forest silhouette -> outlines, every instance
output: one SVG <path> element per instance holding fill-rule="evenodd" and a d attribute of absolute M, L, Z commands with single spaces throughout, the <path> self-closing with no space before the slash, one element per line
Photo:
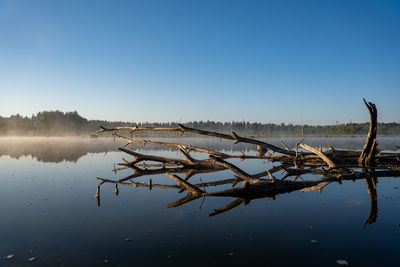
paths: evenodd
<path fill-rule="evenodd" d="M 95 136 L 94 134 L 100 125 L 108 128 L 112 128 L 116 126 L 134 126 L 177 127 L 179 122 L 166 122 L 162 123 L 152 122 L 129 122 L 97 120 L 89 120 L 79 115 L 77 111 L 70 112 L 52 111 L 43 111 L 29 117 L 20 116 L 19 114 L 8 117 L 0 117 L 0 136 L 12 135 L 19 136 L 67 136 L 71 135 L 84 136 L 90 135 Z M 235 132 L 242 135 L 258 137 L 285 136 L 360 136 L 365 135 L 368 131 L 369 123 L 345 123 L 333 125 L 304 125 L 264 123 L 252 122 L 226 122 L 204 121 L 183 122 L 186 126 L 198 129 L 215 131 L 227 133 Z M 400 123 L 378 123 L 378 133 L 381 135 L 400 135 Z M 174 133 L 159 132 L 157 133 L 145 133 L 146 135 L 172 137 Z M 143 133 L 138 133 L 138 135 L 143 135 Z"/>

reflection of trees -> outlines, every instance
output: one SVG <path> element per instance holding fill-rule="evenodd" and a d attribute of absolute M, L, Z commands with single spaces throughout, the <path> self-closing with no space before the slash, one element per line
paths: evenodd
<path fill-rule="evenodd" d="M 109 140 L 102 138 L 91 139 L 87 138 L 53 138 L 37 137 L 29 138 L 26 137 L 22 138 L 0 138 L 0 156 L 8 155 L 13 158 L 18 158 L 22 156 L 30 156 L 41 162 L 54 162 L 56 163 L 66 161 L 76 162 L 81 157 L 89 153 L 98 153 L 111 151 L 115 151 L 121 143 L 118 142 L 110 144 Z"/>
<path fill-rule="evenodd" d="M 121 141 L 112 142 L 107 138 L 85 138 L 73 137 L 69 138 L 65 137 L 31 137 L 5 137 L 0 139 L 0 156 L 9 156 L 13 158 L 18 158 L 22 156 L 31 156 L 41 162 L 59 162 L 66 161 L 75 162 L 81 157 L 89 153 L 100 153 L 112 151 L 117 151 L 118 147 L 122 145 Z M 253 153 L 255 147 L 250 144 L 240 143 L 235 145 L 225 140 L 217 140 L 209 138 L 184 138 L 185 142 L 192 144 L 194 146 L 199 146 L 216 151 Z M 332 138 L 328 139 L 320 138 L 310 138 L 305 140 L 311 145 L 316 146 L 322 143 L 328 143 L 338 148 L 347 146 L 348 150 L 357 145 L 362 147 L 362 141 L 357 138 L 352 139 L 338 138 Z M 144 146 L 140 144 L 131 144 L 128 148 L 138 151 L 152 150 L 163 151 L 170 151 L 172 148 L 167 148 L 156 145 L 147 144 Z M 299 138 L 286 138 L 285 143 L 290 147 L 294 147 Z M 280 144 L 281 138 L 260 139 L 267 140 L 276 146 Z M 158 138 L 159 141 L 172 142 L 176 142 L 176 138 Z M 387 148 L 391 142 L 386 140 Z M 382 148 L 382 141 L 379 146 Z"/>

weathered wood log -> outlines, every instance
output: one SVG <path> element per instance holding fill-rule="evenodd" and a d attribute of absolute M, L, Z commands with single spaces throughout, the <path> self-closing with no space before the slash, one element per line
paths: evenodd
<path fill-rule="evenodd" d="M 188 152 L 195 151 L 203 153 L 210 155 L 214 155 L 218 157 L 223 159 L 234 158 L 238 158 L 243 160 L 246 159 L 264 159 L 271 160 L 271 155 L 266 156 L 264 155 L 267 150 L 260 148 L 263 152 L 263 154 L 253 155 L 247 155 L 241 152 L 240 155 L 235 155 L 224 153 L 217 151 L 194 146 L 177 143 L 173 143 L 157 141 L 147 140 L 135 140 L 115 133 L 112 136 L 126 140 L 127 144 L 123 148 L 130 144 L 137 144 L 148 145 L 146 144 L 165 146 L 169 147 L 184 148 Z"/>
<path fill-rule="evenodd" d="M 147 144 L 164 146 L 180 148 L 180 147 L 184 148 L 187 152 L 194 151 L 200 152 L 208 154 L 217 156 L 223 158 L 231 158 L 235 156 L 216 151 L 193 146 L 176 143 L 163 142 L 159 141 L 145 140 L 134 140 L 130 138 L 114 133 L 113 136 L 123 139 L 124 139 L 128 142 L 127 145 L 130 144 L 138 144 L 147 145 Z M 235 157 L 240 157 L 241 156 L 237 156 Z"/>
<path fill-rule="evenodd" d="M 146 127 L 126 126 L 110 128 L 106 128 L 102 126 L 100 126 L 101 129 L 96 131 L 97 133 L 111 131 L 126 130 L 130 130 L 131 132 L 142 131 L 171 131 L 180 132 L 180 135 L 182 135 L 186 132 L 192 133 L 205 136 L 210 136 L 224 139 L 233 140 L 235 144 L 240 142 L 245 143 L 253 144 L 265 149 L 269 149 L 275 152 L 287 155 L 295 156 L 295 152 L 280 148 L 271 144 L 254 139 L 243 137 L 241 137 L 232 131 L 232 135 L 224 134 L 216 132 L 200 130 L 188 127 L 178 123 L 178 127 L 174 128 L 160 127 Z"/>
<path fill-rule="evenodd" d="M 322 151 L 322 150 L 321 146 L 319 150 L 318 150 L 314 148 L 303 143 L 299 145 L 305 149 L 310 151 L 320 157 L 330 168 L 333 168 L 337 165 L 331 161 Z"/>
<path fill-rule="evenodd" d="M 376 141 L 377 115 L 376 106 L 370 102 L 367 103 L 364 98 L 364 102 L 370 113 L 370 127 L 366 143 L 362 152 L 356 151 L 340 151 L 332 148 L 324 153 L 320 153 L 316 150 L 312 151 L 317 155 L 302 152 L 298 152 L 297 148 L 300 142 L 296 146 L 296 151 L 291 150 L 283 143 L 284 149 L 275 146 L 261 141 L 240 136 L 233 132 L 232 135 L 215 132 L 195 129 L 179 124 L 178 127 L 171 128 L 161 127 L 145 127 L 129 126 L 110 128 L 106 128 L 102 127 L 98 132 L 125 130 L 130 130 L 131 132 L 142 131 L 176 131 L 182 134 L 186 132 L 202 135 L 232 140 L 236 143 L 242 142 L 256 145 L 259 152 L 258 156 L 250 155 L 231 155 L 224 153 L 183 144 L 160 142 L 145 140 L 133 140 L 115 133 L 114 136 L 125 139 L 130 143 L 155 144 L 166 146 L 173 146 L 185 150 L 188 154 L 192 150 L 216 156 L 222 159 L 231 158 L 249 159 L 253 158 L 258 159 L 266 159 L 274 162 L 279 161 L 284 164 L 289 165 L 293 165 L 297 168 L 304 166 L 317 166 L 322 165 L 321 162 L 325 162 L 331 169 L 335 164 L 344 165 L 353 165 L 356 163 L 360 166 L 367 166 L 371 165 L 380 166 L 399 166 L 400 162 L 400 153 L 378 153 Z M 282 155 L 264 155 L 268 149 Z M 175 164 L 173 163 L 164 163 L 167 164 Z"/>
<path fill-rule="evenodd" d="M 215 164 L 211 161 L 207 159 L 205 160 L 197 160 L 190 157 L 186 151 L 182 150 L 180 151 L 185 155 L 186 159 L 174 158 L 170 158 L 158 156 L 148 155 L 141 154 L 124 148 L 119 148 L 119 150 L 124 152 L 130 155 L 134 156 L 134 160 L 126 163 L 127 164 L 123 164 L 127 166 L 132 166 L 139 162 L 146 161 L 153 161 L 158 162 L 165 163 L 178 166 L 184 166 L 194 168 L 207 168 L 207 169 L 211 168 L 220 169 L 218 170 L 225 169 L 221 165 Z"/>
<path fill-rule="evenodd" d="M 363 100 L 370 114 L 370 128 L 362 151 L 335 150 L 331 145 L 324 153 L 321 148 L 316 149 L 303 143 L 303 140 L 297 143 L 295 151 L 290 149 L 285 143 L 281 142 L 283 149 L 262 141 L 250 138 L 242 137 L 232 131 L 232 135 L 190 128 L 180 124 L 176 128 L 153 127 L 136 127 L 132 126 L 109 128 L 102 127 L 98 132 L 128 130 L 132 132 L 139 131 L 174 131 L 182 134 L 186 132 L 200 135 L 209 136 L 231 140 L 235 143 L 241 142 L 255 145 L 259 155 L 234 155 L 184 144 L 147 140 L 136 140 L 114 133 L 114 137 L 125 139 L 128 144 L 151 144 L 178 148 L 185 158 L 172 158 L 140 154 L 122 147 L 120 150 L 133 156 L 134 160 L 120 164 L 123 168 L 113 168 L 116 170 L 128 168 L 133 169 L 134 174 L 116 181 L 98 178 L 101 182 L 98 187 L 96 195 L 100 204 L 100 185 L 104 183 L 115 183 L 116 193 L 119 185 L 125 185 L 138 187 L 178 189 L 180 193 L 188 190 L 188 195 L 166 206 L 175 207 L 202 197 L 235 197 L 236 200 L 210 213 L 213 216 L 229 210 L 241 204 L 248 204 L 252 199 L 264 197 L 275 198 L 276 195 L 296 191 L 307 192 L 316 190 L 320 191 L 326 186 L 333 182 L 341 183 L 342 180 L 354 180 L 365 179 L 371 203 L 370 213 L 364 225 L 372 223 L 377 219 L 377 206 L 376 187 L 377 177 L 400 177 L 400 153 L 378 153 L 376 140 L 377 128 L 377 110 L 374 104 Z M 229 158 L 250 159 L 262 159 L 281 163 L 268 170 L 255 174 L 249 174 L 225 159 Z M 205 183 L 190 184 L 189 180 L 194 174 L 220 171 L 228 169 L 234 173 L 236 178 L 213 181 Z M 165 174 L 176 182 L 176 185 L 154 184 L 150 178 L 149 183 L 135 182 L 131 180 L 146 175 L 161 174 Z M 232 188 L 213 192 L 206 192 L 207 186 L 215 186 L 232 183 Z M 209 157 L 201 160 L 195 159 L 190 154 L 191 150 L 207 154 Z M 279 171 L 283 171 L 283 177 L 279 180 L 272 174 Z M 296 180 L 305 173 L 310 180 Z M 185 178 L 178 177 L 176 173 L 183 173 Z M 278 154 L 264 154 L 269 150 Z M 311 152 L 298 151 L 300 147 Z M 373 166 L 374 169 L 359 168 Z M 309 178 L 316 175 L 320 178 L 314 179 Z M 284 179 L 294 176 L 294 180 Z M 156 163 L 147 163 L 149 161 Z M 327 164 L 328 168 L 324 168 Z"/>
<path fill-rule="evenodd" d="M 367 103 L 363 98 L 364 103 L 366 106 L 369 112 L 370 116 L 370 125 L 369 130 L 364 147 L 359 158 L 359 164 L 362 166 L 366 166 L 373 165 L 375 162 L 375 155 L 377 151 L 376 135 L 377 133 L 377 110 L 375 104 L 374 104 L 370 102 Z"/>

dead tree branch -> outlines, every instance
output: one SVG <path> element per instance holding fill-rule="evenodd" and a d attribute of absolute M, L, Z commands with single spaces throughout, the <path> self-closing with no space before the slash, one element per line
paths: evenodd
<path fill-rule="evenodd" d="M 375 155 L 377 151 L 376 135 L 377 133 L 377 110 L 375 104 L 374 104 L 370 102 L 367 103 L 364 98 L 363 100 L 366 106 L 369 112 L 370 116 L 370 125 L 369 130 L 364 147 L 359 158 L 359 164 L 362 166 L 367 166 L 375 163 Z"/>
<path fill-rule="evenodd" d="M 116 196 L 118 193 L 118 186 L 126 186 L 168 189 L 175 189 L 180 192 L 187 191 L 188 195 L 166 206 L 175 207 L 202 197 L 235 197 L 234 201 L 222 207 L 211 212 L 209 216 L 214 216 L 232 209 L 241 204 L 248 204 L 252 199 L 261 198 L 273 198 L 277 195 L 295 191 L 308 192 L 317 190 L 321 192 L 323 188 L 334 182 L 341 183 L 346 180 L 355 180 L 365 179 L 371 204 L 370 213 L 364 225 L 375 222 L 377 218 L 377 200 L 376 185 L 378 178 L 389 177 L 400 177 L 400 153 L 382 153 L 378 151 L 376 139 L 377 131 L 377 110 L 374 103 L 364 101 L 370 115 L 370 128 L 362 151 L 338 150 L 332 147 L 324 152 L 321 146 L 318 150 L 300 141 L 296 145 L 296 151 L 292 150 L 282 141 L 283 148 L 255 139 L 240 136 L 235 133 L 227 134 L 190 128 L 180 124 L 174 128 L 128 126 L 109 128 L 101 127 L 97 132 L 115 131 L 114 137 L 126 140 L 128 144 L 156 145 L 176 148 L 183 154 L 183 158 L 172 158 L 153 155 L 146 155 L 124 148 L 119 150 L 133 156 L 133 160 L 119 164 L 125 167 L 114 170 L 131 168 L 134 173 L 117 181 L 99 178 L 100 183 L 96 191 L 96 198 L 100 204 L 100 185 L 107 183 L 114 184 Z M 131 133 L 141 131 L 170 131 L 182 134 L 189 133 L 231 140 L 235 143 L 245 143 L 255 145 L 259 155 L 233 155 L 223 152 L 185 144 L 148 140 L 137 140 L 118 134 L 120 130 L 127 130 Z M 231 158 L 246 159 L 263 159 L 275 164 L 268 170 L 254 174 L 250 174 L 227 160 Z M 188 180 L 198 173 L 211 173 L 228 169 L 234 174 L 236 178 L 219 180 L 209 182 L 193 184 Z M 164 174 L 177 183 L 173 185 L 154 183 L 150 178 L 148 183 L 132 180 L 143 176 Z M 210 186 L 216 186 L 232 184 L 232 188 L 213 192 L 206 192 L 206 188 Z M 196 159 L 189 153 L 193 151 L 203 153 L 208 156 L 204 159 Z M 298 146 L 311 152 L 299 151 Z M 177 173 L 183 173 L 185 178 L 178 177 Z M 264 154 L 269 150 L 276 154 Z M 295 179 L 286 179 L 293 176 Z"/>

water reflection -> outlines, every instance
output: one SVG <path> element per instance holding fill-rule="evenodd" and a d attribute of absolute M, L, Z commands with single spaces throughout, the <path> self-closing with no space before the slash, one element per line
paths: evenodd
<path fill-rule="evenodd" d="M 9 156 L 17 159 L 23 156 L 29 156 L 41 162 L 52 162 L 57 163 L 65 161 L 70 162 L 76 162 L 82 157 L 90 153 L 106 153 L 112 151 L 116 151 L 126 143 L 118 139 L 113 142 L 111 138 L 93 138 L 71 137 L 0 137 L 0 156 Z M 254 146 L 250 144 L 240 143 L 235 145 L 228 140 L 216 140 L 213 138 L 192 138 L 157 138 L 153 140 L 161 140 L 167 142 L 177 142 L 177 141 L 218 151 L 239 152 L 249 152 L 253 150 Z M 361 150 L 366 138 L 358 137 L 351 138 L 343 137 L 334 137 L 330 138 L 314 137 L 307 137 L 304 141 L 313 146 L 317 146 L 321 145 L 326 148 L 330 145 L 338 149 Z M 380 137 L 378 140 L 380 149 L 389 151 L 398 150 L 395 145 L 400 143 L 400 137 Z M 295 147 L 296 143 L 303 138 L 297 137 L 281 138 L 259 138 L 272 144 L 280 146 L 281 139 L 291 148 Z M 149 149 L 161 151 L 175 151 L 168 148 L 155 145 L 144 145 L 131 144 L 128 148 L 138 151 L 144 151 Z"/>
<path fill-rule="evenodd" d="M 116 151 L 121 144 L 121 142 L 113 142 L 108 138 L 99 138 L 93 139 L 89 138 L 67 137 L 4 137 L 0 139 L 0 156 L 9 156 L 17 159 L 23 156 L 29 156 L 40 162 L 48 162 L 59 163 L 64 161 L 71 162 L 77 162 L 82 157 L 90 153 L 102 153 L 112 151 Z"/>
<path fill-rule="evenodd" d="M 119 186 L 130 187 L 148 188 L 150 192 L 153 188 L 177 190 L 179 194 L 185 192 L 188 194 L 166 205 L 167 208 L 175 208 L 200 198 L 202 198 L 202 204 L 207 197 L 230 197 L 235 199 L 222 207 L 214 208 L 208 215 L 212 217 L 224 213 L 237 207 L 242 204 L 246 206 L 253 200 L 263 198 L 275 200 L 277 196 L 298 191 L 305 192 L 318 191 L 322 193 L 324 188 L 332 183 L 337 183 L 341 185 L 343 181 L 349 181 L 364 180 L 370 201 L 370 206 L 369 213 L 363 225 L 364 229 L 367 225 L 375 223 L 378 216 L 378 200 L 377 191 L 378 177 L 385 177 L 394 178 L 400 176 L 400 171 L 397 169 L 392 170 L 368 169 L 337 170 L 337 176 L 328 175 L 322 170 L 312 168 L 299 170 L 289 169 L 281 165 L 275 165 L 270 164 L 266 166 L 268 170 L 253 174 L 252 177 L 269 177 L 264 180 L 265 184 L 257 187 L 248 183 L 239 176 L 235 174 L 232 178 L 226 179 L 212 179 L 214 174 L 223 170 L 212 168 L 199 168 L 177 167 L 172 164 L 172 168 L 164 164 L 150 163 L 136 163 L 132 165 L 125 162 L 121 168 L 113 168 L 115 172 L 128 169 L 134 172 L 133 173 L 119 180 L 113 180 L 97 177 L 100 182 L 97 186 L 96 195 L 98 207 L 100 205 L 101 193 L 101 186 L 104 184 L 113 184 L 115 195 L 119 196 Z M 147 180 L 137 181 L 138 178 L 147 178 L 147 177 L 162 174 L 177 182 L 175 184 L 167 183 L 154 183 L 152 177 Z M 208 174 L 211 179 L 203 182 L 199 176 L 200 175 Z M 197 176 L 199 183 L 190 182 Z"/>
<path fill-rule="evenodd" d="M 53 142 L 49 149 L 58 149 L 57 159 L 45 158 L 51 162 L 64 161 L 57 164 L 40 162 L 34 156 L 51 155 L 52 151 L 37 153 L 38 146 L 22 152 L 29 156 L 17 159 L 6 156 L 1 157 L 0 179 L 0 258 L 0 266 L 104 266 L 104 259 L 112 266 L 241 266 L 245 265 L 258 266 L 304 266 L 336 266 L 337 259 L 345 259 L 353 266 L 394 266 L 398 260 L 398 246 L 400 239 L 398 208 L 400 197 L 399 180 L 390 178 L 378 178 L 380 182 L 368 190 L 372 192 L 369 200 L 365 179 L 354 182 L 344 181 L 342 186 L 334 182 L 323 188 L 321 196 L 315 191 L 302 193 L 298 190 L 288 194 L 275 194 L 276 199 L 242 197 L 200 197 L 195 200 L 185 199 L 189 192 L 166 175 L 162 167 L 149 163 L 137 165 L 138 169 L 115 165 L 116 175 L 112 170 L 115 163 L 121 162 L 122 152 L 109 152 L 105 157 L 103 152 L 111 146 L 120 147 L 118 143 L 99 138 L 95 140 L 87 139 L 79 144 Z M 173 174 L 204 191 L 211 193 L 239 187 L 243 181 L 234 176 L 230 170 L 207 172 L 203 169 L 177 169 Z M 250 174 L 263 173 L 267 169 L 279 180 L 286 175 L 277 165 L 263 160 L 247 160 L 233 159 L 229 161 Z M 134 150 L 144 154 L 171 157 L 183 157 L 174 150 L 165 150 L 150 146 L 138 147 Z M 8 155 L 28 145 L 17 140 L 2 143 L 2 155 Z M 95 192 L 99 181 L 94 177 L 104 177 L 113 182 L 104 182 L 99 189 L 100 209 L 96 203 Z M 73 150 L 87 153 L 91 148 L 91 152 L 75 161 L 67 161 L 65 155 L 71 155 Z M 233 150 L 217 141 L 217 145 L 230 153 L 241 151 Z M 321 176 L 317 174 L 303 174 L 298 180 Z M 208 216 L 214 209 L 222 212 L 212 217 Z M 292 173 L 286 179 L 294 180 L 296 173 Z M 32 263 L 27 262 L 30 257 L 36 257 L 36 261 Z M 50 138 L 45 140 L 41 145 L 50 144 Z M 366 230 L 361 228 L 368 217 Z M 3 258 L 11 254 L 16 256 L 12 259 Z M 330 139 L 316 143 L 332 143 Z M 200 155 L 193 153 L 193 157 L 201 159 Z M 257 154 L 253 149 L 248 154 Z M 345 142 L 337 148 L 347 146 Z M 175 168 L 166 164 L 164 168 Z M 379 196 L 379 218 L 377 212 Z M 286 257 L 289 250 L 292 257 Z M 372 249 L 378 253 L 369 253 Z M 211 147 L 212 142 L 206 140 Z M 120 181 L 129 176 L 128 180 Z"/>
<path fill-rule="evenodd" d="M 378 181 L 377 177 L 372 177 L 370 178 L 366 178 L 365 180 L 370 201 L 370 211 L 368 216 L 364 224 L 364 228 L 369 224 L 376 222 L 378 215 L 378 206 L 377 185 Z"/>

